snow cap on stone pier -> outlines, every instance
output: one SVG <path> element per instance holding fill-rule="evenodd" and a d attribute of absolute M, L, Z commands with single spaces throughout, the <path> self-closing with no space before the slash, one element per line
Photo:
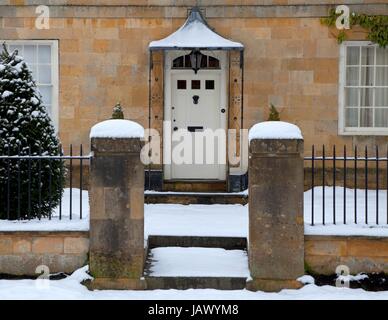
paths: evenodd
<path fill-rule="evenodd" d="M 267 121 L 265 122 L 258 123 L 251 127 L 249 131 L 249 142 L 254 139 L 299 139 L 303 140 L 303 137 L 301 131 L 298 126 L 287 122 L 279 121 Z"/>
<path fill-rule="evenodd" d="M 139 124 L 133 121 L 120 119 L 111 119 L 98 123 L 91 128 L 90 138 L 144 138 L 144 128 Z"/>

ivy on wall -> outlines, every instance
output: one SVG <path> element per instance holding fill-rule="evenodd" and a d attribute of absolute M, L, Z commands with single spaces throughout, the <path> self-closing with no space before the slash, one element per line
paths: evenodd
<path fill-rule="evenodd" d="M 372 15 L 360 14 L 354 12 L 350 14 L 349 23 L 350 29 L 354 26 L 358 25 L 367 30 L 368 34 L 367 39 L 377 44 L 381 47 L 385 48 L 388 44 L 388 16 L 378 15 Z M 329 10 L 329 16 L 321 19 L 321 23 L 322 23 L 331 27 L 335 27 L 337 18 L 342 15 L 340 13 L 336 13 L 334 8 Z M 345 30 L 340 30 L 337 36 L 338 42 L 341 43 L 346 39 L 346 34 Z"/>

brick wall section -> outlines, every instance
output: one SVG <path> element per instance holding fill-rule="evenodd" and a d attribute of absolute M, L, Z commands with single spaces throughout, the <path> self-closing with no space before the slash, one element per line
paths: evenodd
<path fill-rule="evenodd" d="M 305 259 L 307 268 L 319 274 L 334 274 L 338 265 L 348 265 L 351 274 L 356 274 L 360 272 L 388 272 L 388 238 L 380 237 L 344 236 L 305 236 Z"/>
<path fill-rule="evenodd" d="M 87 264 L 89 248 L 89 232 L 70 231 L 54 232 L 24 231 L 22 232 L 0 232 L 0 274 L 25 275 L 36 275 L 35 271 L 37 266 L 42 265 L 47 265 L 51 273 L 63 272 L 67 273 L 71 273 L 75 270 Z"/>

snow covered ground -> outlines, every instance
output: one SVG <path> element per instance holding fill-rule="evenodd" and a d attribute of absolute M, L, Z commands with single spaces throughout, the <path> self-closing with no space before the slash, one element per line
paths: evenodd
<path fill-rule="evenodd" d="M 333 187 L 325 187 L 325 225 L 322 224 L 323 220 L 323 187 L 314 187 L 314 226 L 311 226 L 312 198 L 312 191 L 310 190 L 304 193 L 304 208 L 305 234 L 314 235 L 352 235 L 375 236 L 388 236 L 387 190 L 379 190 L 378 195 L 378 210 L 379 224 L 376 223 L 376 213 L 377 195 L 375 190 L 368 190 L 367 197 L 368 207 L 368 224 L 366 224 L 365 194 L 365 190 L 361 189 L 356 189 L 357 217 L 357 224 L 355 218 L 355 193 L 354 189 L 346 189 L 346 224 L 344 224 L 344 212 L 343 208 L 344 194 L 344 187 L 335 187 L 336 202 L 335 200 L 335 209 L 336 224 L 333 223 L 334 219 L 333 214 Z"/>
<path fill-rule="evenodd" d="M 59 207 L 55 208 L 51 221 L 47 218 L 28 220 L 30 221 L 14 221 L 0 220 L 0 231 L 78 231 L 89 230 L 89 206 L 88 191 L 82 190 L 82 219 L 80 219 L 80 189 L 74 188 L 72 190 L 72 218 L 70 221 L 70 189 L 66 188 L 62 198 L 62 219 L 59 221 Z"/>
<path fill-rule="evenodd" d="M 168 204 L 145 204 L 145 239 L 150 235 L 184 235 L 207 236 L 227 236 L 246 237 L 248 233 L 248 205 L 190 205 Z M 326 225 L 322 225 L 323 216 L 322 209 L 322 187 L 314 187 L 314 219 L 315 225 L 311 227 L 311 212 L 312 194 L 311 190 L 304 193 L 304 201 L 305 235 L 354 235 L 377 236 L 388 236 L 387 211 L 387 191 L 379 190 L 379 225 L 376 224 L 376 191 L 368 189 L 368 224 L 365 223 L 365 190 L 357 189 L 357 225 L 354 219 L 354 189 L 346 189 L 346 224 L 343 224 L 343 187 L 336 187 L 336 225 L 333 224 L 333 187 L 325 187 L 325 217 Z M 89 213 L 88 192 L 83 190 L 82 195 L 83 220 L 79 218 L 80 189 L 73 189 L 73 220 L 69 219 L 69 207 L 70 192 L 67 188 L 64 194 L 62 206 L 62 220 L 58 219 L 60 209 L 56 208 L 51 221 L 47 219 L 27 221 L 10 221 L 0 220 L 0 231 L 22 231 L 89 230 Z"/>
<path fill-rule="evenodd" d="M 225 291 L 210 289 L 168 290 L 139 291 L 111 290 L 102 290 L 90 291 L 84 286 L 79 283 L 89 278 L 86 272 L 87 267 L 78 270 L 70 276 L 61 280 L 0 280 L 0 300 L 21 299 L 46 299 L 50 300 L 61 299 L 87 300 L 92 299 L 120 299 L 143 300 L 243 300 L 269 300 L 273 299 L 280 300 L 314 300 L 318 299 L 337 300 L 357 299 L 361 300 L 388 299 L 388 292 L 368 292 L 361 289 L 338 288 L 331 286 L 324 286 L 320 287 L 313 284 L 308 284 L 298 290 L 283 290 L 278 293 L 253 292 L 246 290 Z"/>
<path fill-rule="evenodd" d="M 230 299 L 371 299 L 388 299 L 388 292 L 367 292 L 361 289 L 338 288 L 330 286 L 319 287 L 312 283 L 307 284 L 300 290 L 284 290 L 278 293 L 251 292 L 246 290 L 228 291 L 220 291 L 212 289 L 190 290 L 118 291 L 109 290 L 99 291 L 89 291 L 79 282 L 88 278 L 86 266 L 65 279 L 40 282 L 43 280 L 0 280 L 0 300 L 5 299 L 137 299 L 142 300 L 165 299 L 193 299 L 198 300 L 217 299 L 221 300 Z M 151 234 L 156 235 L 239 236 L 248 236 L 248 206 L 236 205 L 194 205 L 150 204 L 145 206 L 145 237 Z M 322 226 L 321 222 L 322 200 L 322 187 L 316 187 L 314 200 L 316 226 L 310 226 L 311 210 L 311 191 L 305 192 L 305 234 L 347 234 L 388 236 L 388 229 L 386 225 L 386 191 L 380 191 L 379 195 L 380 221 L 383 225 L 377 226 L 374 219 L 375 213 L 376 195 L 374 191 L 369 191 L 368 195 L 369 209 L 369 226 L 365 224 L 363 219 L 365 194 L 363 190 L 358 190 L 358 212 L 359 220 L 357 225 L 353 223 L 353 190 L 347 189 L 347 200 L 348 206 L 347 215 L 348 225 L 342 225 L 342 188 L 337 188 L 337 225 L 332 225 L 332 204 L 331 199 L 332 191 L 331 187 L 326 187 L 326 221 L 328 225 Z M 62 214 L 63 220 L 58 220 L 59 209 L 56 210 L 52 220 L 45 219 L 25 222 L 0 221 L 0 231 L 5 230 L 89 230 L 89 211 L 87 190 L 82 192 L 83 206 L 83 219 L 79 220 L 79 190 L 73 188 L 73 220 L 69 222 L 69 190 L 67 189 L 64 195 Z M 171 255 L 175 255 L 176 266 L 184 270 L 185 264 L 185 254 L 180 251 L 179 256 L 174 252 L 169 252 L 170 256 L 164 252 L 164 259 L 155 271 L 165 275 L 168 273 L 168 266 L 171 261 Z M 228 267 L 227 259 L 232 259 L 234 266 L 230 273 L 237 272 L 246 275 L 246 262 L 242 256 L 228 256 L 219 252 L 218 260 L 223 259 Z M 193 274 L 202 270 L 203 265 L 199 262 L 189 270 Z"/>

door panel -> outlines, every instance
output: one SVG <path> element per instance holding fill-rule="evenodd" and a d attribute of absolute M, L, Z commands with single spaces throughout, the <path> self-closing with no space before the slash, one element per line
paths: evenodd
<path fill-rule="evenodd" d="M 220 73 L 210 71 L 197 74 L 191 71 L 178 73 L 172 74 L 172 104 L 171 108 L 172 124 L 172 135 L 175 132 L 181 136 L 185 134 L 191 137 L 191 147 L 185 150 L 189 152 L 186 156 L 191 162 L 191 164 L 184 163 L 178 164 L 174 163 L 174 150 L 172 156 L 172 164 L 171 169 L 172 179 L 217 179 L 224 180 L 226 176 L 226 166 L 223 158 L 218 158 L 218 152 L 225 149 L 225 141 L 220 141 L 213 136 L 209 136 L 205 139 L 204 134 L 208 128 L 214 131 L 221 128 L 221 117 L 225 116 L 220 110 L 226 106 L 220 106 Z M 172 150 L 179 145 L 182 147 L 182 141 L 176 141 L 172 140 Z M 209 140 L 212 147 L 206 150 L 206 146 Z M 212 156 L 215 161 L 208 163 L 205 161 L 211 161 Z M 202 138 L 203 144 L 199 143 Z"/>

